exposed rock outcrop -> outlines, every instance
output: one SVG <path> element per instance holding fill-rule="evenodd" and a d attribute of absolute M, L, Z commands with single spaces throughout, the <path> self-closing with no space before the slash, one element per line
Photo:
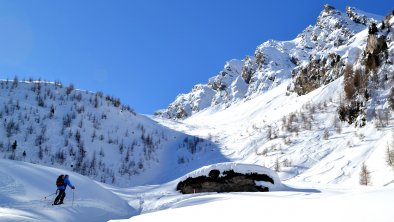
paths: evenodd
<path fill-rule="evenodd" d="M 385 36 L 378 36 L 374 34 L 369 34 L 368 36 L 366 49 L 365 50 L 365 65 L 367 72 L 373 70 L 375 70 L 380 64 L 381 60 L 382 60 L 386 59 L 388 55 L 387 52 L 388 47 L 385 38 Z"/>
<path fill-rule="evenodd" d="M 248 85 L 249 84 L 252 76 L 256 69 L 256 65 L 258 65 L 254 62 L 253 62 L 251 57 L 247 56 L 244 60 L 244 66 L 242 68 L 242 77 L 245 81 Z"/>
<path fill-rule="evenodd" d="M 339 77 L 343 67 L 343 64 L 340 59 L 339 55 L 334 53 L 330 53 L 327 57 L 313 59 L 304 67 L 298 67 L 292 70 L 292 74 L 295 80 L 294 90 L 297 94 L 302 95 L 306 94 L 318 88 L 322 85 L 327 84 Z"/>
<path fill-rule="evenodd" d="M 244 174 L 235 172 L 232 170 L 222 172 L 224 176 L 220 176 L 220 170 L 211 170 L 208 176 L 201 176 L 194 178 L 190 177 L 185 180 L 178 183 L 177 188 L 181 193 L 185 194 L 205 192 L 265 192 L 269 191 L 269 188 L 264 186 L 256 185 L 256 181 L 262 181 L 274 184 L 274 180 L 266 174 L 250 173 Z"/>

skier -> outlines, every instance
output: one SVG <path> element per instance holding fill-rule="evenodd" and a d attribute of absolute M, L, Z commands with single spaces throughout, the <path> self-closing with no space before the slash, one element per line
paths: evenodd
<path fill-rule="evenodd" d="M 69 176 L 67 175 L 60 175 L 57 180 L 56 183 L 59 193 L 55 199 L 53 205 L 58 205 L 63 204 L 63 201 L 66 195 L 65 191 L 67 187 L 67 185 L 71 187 L 70 188 L 74 190 L 75 188 L 76 187 L 72 185 L 69 179 Z"/>

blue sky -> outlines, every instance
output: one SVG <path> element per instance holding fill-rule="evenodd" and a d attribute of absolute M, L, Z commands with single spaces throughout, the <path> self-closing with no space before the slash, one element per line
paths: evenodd
<path fill-rule="evenodd" d="M 343 11 L 347 4 L 372 13 L 384 15 L 394 9 L 393 0 L 362 1 L 278 0 L 274 1 L 232 0 L 223 1 L 205 0 L 157 0 L 77 1 L 73 0 L 63 1 L 0 0 L 0 79 L 12 78 L 16 75 L 20 79 L 32 77 L 53 81 L 58 80 L 67 85 L 73 83 L 76 88 L 93 91 L 101 91 L 119 98 L 122 102 L 131 106 L 139 113 L 151 114 L 158 109 L 166 107 L 180 93 L 187 93 L 196 83 L 206 83 L 209 77 L 216 75 L 222 68 L 225 62 L 233 58 L 242 59 L 247 55 L 253 55 L 255 48 L 267 39 L 290 40 L 310 24 L 314 24 L 324 4 L 328 3 Z"/>

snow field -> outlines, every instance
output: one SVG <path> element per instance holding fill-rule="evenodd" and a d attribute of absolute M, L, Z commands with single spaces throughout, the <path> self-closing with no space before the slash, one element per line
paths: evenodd
<path fill-rule="evenodd" d="M 95 182 L 88 178 L 75 173 L 59 169 L 52 168 L 21 162 L 5 160 L 0 160 L 0 221 L 65 221 L 63 222 L 72 221 L 103 221 L 115 218 L 127 218 L 136 214 L 136 210 L 131 207 L 123 200 L 109 191 L 103 188 Z M 65 205 L 51 206 L 56 195 L 52 195 L 56 190 L 55 180 L 61 174 L 68 174 L 72 183 L 76 188 L 74 192 L 74 203 L 72 203 L 73 191 L 68 187 L 66 191 Z"/>

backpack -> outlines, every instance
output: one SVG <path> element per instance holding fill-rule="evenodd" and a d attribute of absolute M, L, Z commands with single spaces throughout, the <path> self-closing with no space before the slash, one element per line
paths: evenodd
<path fill-rule="evenodd" d="M 58 186 L 64 186 L 64 182 L 63 175 L 61 175 L 57 178 L 56 182 L 56 186 L 60 187 Z"/>

